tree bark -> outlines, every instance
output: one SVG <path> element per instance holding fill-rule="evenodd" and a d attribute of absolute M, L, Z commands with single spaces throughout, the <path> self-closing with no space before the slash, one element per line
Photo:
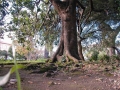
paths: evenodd
<path fill-rule="evenodd" d="M 58 48 L 52 59 L 53 61 L 57 61 L 59 58 L 60 57 L 63 55 L 65 56 L 67 60 L 73 60 L 74 62 L 78 62 L 80 59 L 78 52 L 77 39 L 76 21 L 76 0 L 71 0 L 61 1 L 51 0 L 51 2 L 61 18 L 62 24 L 62 31 L 60 41 L 59 47 Z"/>
<path fill-rule="evenodd" d="M 82 51 L 81 39 L 80 41 L 79 39 L 78 43 L 79 49 L 78 48 L 79 53 L 79 57 L 84 61 L 85 61 Z"/>
<path fill-rule="evenodd" d="M 115 55 L 115 49 L 111 47 L 109 48 L 108 49 L 108 55 L 111 56 Z"/>
<path fill-rule="evenodd" d="M 116 47 L 111 47 L 117 51 L 117 54 L 120 58 L 120 52 L 118 48 Z"/>

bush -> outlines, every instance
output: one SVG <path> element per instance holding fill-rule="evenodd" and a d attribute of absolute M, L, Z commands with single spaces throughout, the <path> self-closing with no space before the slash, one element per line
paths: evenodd
<path fill-rule="evenodd" d="M 97 61 L 98 60 L 98 56 L 99 52 L 97 51 L 93 51 L 92 55 L 90 59 L 90 61 Z"/>
<path fill-rule="evenodd" d="M 113 55 L 112 57 L 111 55 L 111 60 L 120 60 L 120 57 L 115 55 Z"/>
<path fill-rule="evenodd" d="M 111 64 L 118 65 L 119 63 L 120 58 L 118 56 L 114 55 L 110 57 L 110 60 Z"/>
<path fill-rule="evenodd" d="M 100 52 L 98 55 L 98 60 L 109 62 L 110 57 L 103 52 Z"/>
<path fill-rule="evenodd" d="M 99 60 L 104 64 L 108 64 L 109 61 L 110 63 L 110 57 L 103 52 L 100 52 L 98 56 L 98 60 Z"/>

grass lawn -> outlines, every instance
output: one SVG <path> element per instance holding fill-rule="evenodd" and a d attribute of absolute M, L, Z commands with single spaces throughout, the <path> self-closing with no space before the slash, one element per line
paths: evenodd
<path fill-rule="evenodd" d="M 40 59 L 38 60 L 17 60 L 17 63 L 20 64 L 27 64 L 30 63 L 28 64 L 41 63 L 45 63 L 46 61 L 46 59 Z M 14 60 L 0 60 L 0 63 L 1 65 L 14 64 Z"/>

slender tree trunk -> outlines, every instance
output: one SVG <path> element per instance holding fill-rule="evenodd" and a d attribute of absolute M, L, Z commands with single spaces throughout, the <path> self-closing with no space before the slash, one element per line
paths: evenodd
<path fill-rule="evenodd" d="M 118 48 L 116 47 L 111 47 L 117 51 L 117 54 L 120 58 L 120 52 Z"/>
<path fill-rule="evenodd" d="M 115 49 L 112 47 L 115 47 L 115 39 L 116 39 L 114 35 L 114 39 L 112 36 L 111 41 L 112 45 L 111 43 L 110 47 L 108 47 L 108 55 L 111 56 L 115 55 Z M 110 37 L 109 36 L 109 38 L 110 38 Z"/>
<path fill-rule="evenodd" d="M 115 55 L 115 48 L 114 50 L 111 46 L 109 49 L 108 47 L 108 55 L 111 56 Z"/>
<path fill-rule="evenodd" d="M 48 40 L 45 44 L 45 48 L 46 48 L 48 52 L 48 56 L 52 56 L 53 44 L 54 43 L 52 43 Z"/>
<path fill-rule="evenodd" d="M 59 60 L 57 59 L 61 59 L 60 58 L 64 53 L 64 57 L 65 56 L 67 60 L 73 60 L 74 62 L 78 62 L 78 60 L 80 60 L 78 52 L 77 40 L 77 36 L 76 23 L 76 0 L 67 0 L 67 2 L 63 2 L 59 1 L 60 2 L 53 0 L 52 1 L 52 3 L 55 8 L 58 12 L 59 16 L 61 17 L 62 23 L 62 30 L 60 42 L 59 46 L 57 50 L 52 59 L 54 61 Z"/>
<path fill-rule="evenodd" d="M 8 55 L 6 53 L 5 58 L 6 61 L 8 56 Z"/>
<path fill-rule="evenodd" d="M 78 48 L 79 53 L 79 57 L 84 61 L 85 61 L 82 51 L 81 39 L 80 41 L 79 39 L 78 43 L 79 49 Z"/>

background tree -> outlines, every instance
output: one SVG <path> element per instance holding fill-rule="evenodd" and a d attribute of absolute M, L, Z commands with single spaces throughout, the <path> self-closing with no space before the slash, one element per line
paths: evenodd
<path fill-rule="evenodd" d="M 38 55 L 40 54 L 35 54 L 39 51 L 35 48 L 35 45 L 33 41 L 32 40 L 32 38 L 28 38 L 31 39 L 31 40 L 28 40 L 31 42 L 27 43 L 29 42 L 25 42 L 21 44 L 17 41 L 17 40 L 13 42 L 16 48 L 16 53 L 17 53 L 22 56 L 24 57 L 24 59 L 30 60 L 34 60 L 38 59 Z"/>
<path fill-rule="evenodd" d="M 6 61 L 8 57 L 8 52 L 5 50 L 0 50 L 0 57 L 4 58 Z"/>
<path fill-rule="evenodd" d="M 52 9 L 51 5 L 46 5 L 45 3 L 41 3 L 36 1 L 37 2 L 29 0 L 27 1 L 19 2 L 15 2 L 13 5 L 15 6 L 12 8 L 11 7 L 13 18 L 13 24 L 14 25 L 10 26 L 10 29 L 16 32 L 16 36 L 19 40 L 19 44 L 20 43 L 26 42 L 25 41 L 29 43 L 28 38 L 33 38 L 33 41 L 37 42 L 36 43 L 36 47 L 39 43 L 41 45 L 45 45 L 49 52 L 52 52 L 53 44 L 58 36 L 59 31 L 59 27 L 57 21 L 59 19 L 54 18 L 56 17 L 55 14 L 56 12 L 54 10 L 50 10 Z M 19 14 L 16 13 L 16 9 L 18 9 L 19 13 L 18 11 Z M 32 5 L 29 7 L 30 2 Z M 17 4 L 16 7 L 14 4 Z M 21 7 L 24 6 L 24 9 Z"/>
<path fill-rule="evenodd" d="M 109 49 L 108 53 L 109 51 L 108 55 L 110 56 L 115 55 L 115 48 L 112 47 L 116 47 L 115 43 L 116 37 L 120 31 L 120 26 L 117 27 L 116 30 L 111 28 L 110 25 L 106 24 L 107 23 L 102 23 L 100 26 L 100 27 L 103 31 L 102 32 L 102 37 L 103 41 L 102 39 L 103 46 Z"/>
<path fill-rule="evenodd" d="M 81 44 L 81 40 L 83 44 L 84 42 L 84 47 L 86 42 L 88 48 L 88 42 L 89 44 L 93 42 L 99 43 L 102 37 L 101 35 L 102 31 L 104 34 L 104 31 L 111 33 L 111 32 L 104 30 L 106 29 L 102 30 L 99 29 L 99 25 L 100 25 L 105 22 L 111 22 L 111 21 L 115 23 L 119 23 L 120 17 L 119 19 L 120 14 L 118 6 L 119 7 L 120 5 L 118 3 L 120 2 L 117 0 L 113 1 L 113 0 L 106 1 L 94 0 L 88 0 L 90 1 L 86 3 L 82 0 L 79 1 L 83 4 L 84 4 L 84 8 L 82 9 L 83 8 L 78 9 L 78 11 L 76 12 L 80 13 L 80 16 L 78 18 L 78 25 L 77 23 L 78 29 L 79 43 L 78 43 L 80 47 L 82 47 Z M 80 49 L 81 55 L 82 57 L 82 49 Z M 87 25 L 87 29 L 86 27 Z"/>
<path fill-rule="evenodd" d="M 20 54 L 16 52 L 15 56 L 17 60 L 25 60 L 27 58 L 25 56 L 21 55 Z M 13 57 L 12 48 L 11 46 L 8 51 L 8 57 L 11 59 L 15 59 Z"/>

